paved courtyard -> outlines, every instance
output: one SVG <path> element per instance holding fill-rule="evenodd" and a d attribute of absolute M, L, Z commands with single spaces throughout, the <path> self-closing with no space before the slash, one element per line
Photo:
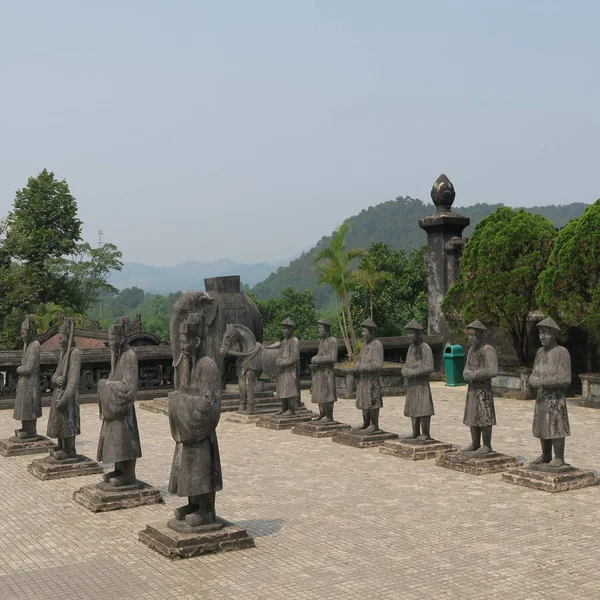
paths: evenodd
<path fill-rule="evenodd" d="M 412 462 L 380 454 L 377 449 L 361 450 L 315 439 L 222 421 L 218 428 L 225 488 L 217 497 L 219 515 L 244 526 L 256 537 L 256 548 L 171 562 L 139 542 L 136 535 L 149 522 L 166 520 L 183 501 L 166 493 L 173 447 L 166 416 L 137 409 L 144 456 L 138 463 L 138 476 L 164 491 L 165 504 L 94 515 L 71 499 L 76 488 L 100 480 L 95 476 L 41 482 L 26 472 L 27 463 L 40 456 L 0 458 L 0 600 L 82 599 L 235 600 L 282 599 L 439 599 L 568 600 L 600 598 L 600 486 L 553 495 L 503 483 L 499 474 L 477 477 L 436 467 L 433 461 Z M 532 402 L 498 399 L 496 408 L 499 424 L 494 433 L 495 450 L 531 459 L 539 454 L 537 441 L 531 437 Z M 573 435 L 567 441 L 567 460 L 578 467 L 600 469 L 600 411 L 569 406 Z M 465 388 L 450 389 L 434 383 L 435 415 L 431 430 L 438 439 L 466 446 L 469 432 L 462 422 Z M 82 406 L 82 434 L 78 439 L 79 451 L 94 457 L 100 426 L 95 405 Z M 386 398 L 380 421 L 385 430 L 408 434 L 409 422 L 403 415 L 403 398 Z M 336 404 L 337 418 L 355 424 L 360 416 L 349 399 Z M 0 438 L 9 437 L 15 427 L 10 410 L 0 411 Z M 39 428 L 45 432 L 47 408 Z"/>

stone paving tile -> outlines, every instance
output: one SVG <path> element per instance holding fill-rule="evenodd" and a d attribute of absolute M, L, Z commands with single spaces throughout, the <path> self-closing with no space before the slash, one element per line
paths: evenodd
<path fill-rule="evenodd" d="M 166 520 L 182 500 L 166 494 L 173 445 L 166 416 L 137 410 L 144 456 L 139 462 L 138 476 L 165 492 L 165 504 L 94 515 L 72 500 L 72 493 L 81 486 L 99 481 L 99 475 L 41 482 L 26 472 L 26 465 L 38 456 L 0 458 L 0 600 L 45 600 L 51 596 L 88 600 L 146 599 L 167 600 L 357 599 L 576 600 L 600 598 L 600 580 L 597 569 L 600 510 L 600 486 L 554 495 L 504 483 L 499 475 L 475 476 L 436 467 L 433 460 L 415 462 L 381 454 L 375 449 L 361 450 L 332 443 L 330 439 L 316 439 L 223 421 L 218 428 L 225 488 L 217 497 L 218 514 L 247 528 L 256 538 L 257 548 L 172 562 L 138 542 L 137 535 L 148 522 Z M 532 459 L 539 454 L 538 442 L 531 437 L 532 402 L 498 399 L 494 446 L 498 451 Z M 599 469 L 600 411 L 569 406 L 573 436 L 567 440 L 567 460 L 578 467 Z M 431 429 L 436 438 L 465 446 L 469 440 L 468 429 L 461 424 L 466 389 L 433 384 L 436 412 Z M 94 458 L 100 425 L 95 405 L 83 405 L 79 451 Z M 403 413 L 403 398 L 386 398 L 381 417 L 382 428 L 402 434 L 411 429 Z M 351 400 L 338 401 L 335 417 L 355 425 L 361 419 Z M 15 427 L 11 410 L 0 411 L 0 437 L 9 437 Z M 45 431 L 47 408 L 39 428 Z"/>

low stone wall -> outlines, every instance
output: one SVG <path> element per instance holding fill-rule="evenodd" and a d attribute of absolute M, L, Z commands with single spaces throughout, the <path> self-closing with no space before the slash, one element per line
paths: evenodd
<path fill-rule="evenodd" d="M 385 365 L 380 375 L 380 380 L 383 396 L 397 396 L 406 394 L 406 382 L 404 377 L 401 372 L 402 365 Z M 356 398 L 356 387 L 358 379 L 358 372 L 356 368 L 336 366 L 335 370 L 336 380 L 336 389 L 338 398 L 347 399 L 352 399 Z"/>
<path fill-rule="evenodd" d="M 579 375 L 582 383 L 582 393 L 579 405 L 584 407 L 595 408 L 600 408 L 600 373 L 583 373 Z"/>
<path fill-rule="evenodd" d="M 531 369 L 522 367 L 513 369 L 500 369 L 498 376 L 492 379 L 492 387 L 494 396 L 501 398 L 509 398 L 525 400 L 535 399 L 535 394 L 529 386 L 528 381 L 531 373 Z"/>

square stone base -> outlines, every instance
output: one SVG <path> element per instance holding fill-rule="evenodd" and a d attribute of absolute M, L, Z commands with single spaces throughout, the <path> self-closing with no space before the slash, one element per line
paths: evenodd
<path fill-rule="evenodd" d="M 312 419 L 312 413 L 301 416 L 300 414 L 285 417 L 280 415 L 271 415 L 263 416 L 256 421 L 256 426 L 276 430 L 283 430 L 290 429 L 299 423 L 308 422 Z"/>
<path fill-rule="evenodd" d="M 76 458 L 59 461 L 50 456 L 40 459 L 35 460 L 28 465 L 27 469 L 29 473 L 42 480 L 46 480 L 71 477 L 103 473 L 104 469 L 99 463 L 83 455 L 77 455 Z"/>
<path fill-rule="evenodd" d="M 332 441 L 338 443 L 359 448 L 369 448 L 381 446 L 388 440 L 399 438 L 397 434 L 388 432 L 384 432 L 372 434 L 357 430 L 348 430 L 338 433 L 332 437 Z"/>
<path fill-rule="evenodd" d="M 324 423 L 317 421 L 309 421 L 307 422 L 299 423 L 292 428 L 291 433 L 316 438 L 332 437 L 341 431 L 350 429 L 350 425 L 338 422 Z"/>
<path fill-rule="evenodd" d="M 429 459 L 438 458 L 448 453 L 455 453 L 456 449 L 451 444 L 432 439 L 423 441 L 414 439 L 401 438 L 401 439 L 387 441 L 378 449 L 381 453 L 415 461 Z"/>
<path fill-rule="evenodd" d="M 223 420 L 230 422 L 242 424 L 250 424 L 255 425 L 258 420 L 266 415 L 263 413 L 249 413 L 233 412 L 229 412 L 222 416 Z"/>
<path fill-rule="evenodd" d="M 173 530 L 164 522 L 147 525 L 145 530 L 139 532 L 139 540 L 158 552 L 172 559 L 185 558 L 211 553 L 236 550 L 254 547 L 254 539 L 241 527 L 225 521 L 223 527 L 217 530 L 194 533 L 186 533 Z"/>
<path fill-rule="evenodd" d="M 475 475 L 489 474 L 503 472 L 521 465 L 514 457 L 493 452 L 483 455 L 477 455 L 472 452 L 456 452 L 458 453 L 446 454 L 437 459 L 435 465 L 455 470 Z"/>
<path fill-rule="evenodd" d="M 534 465 L 530 464 L 506 471 L 502 475 L 502 480 L 511 483 L 543 491 L 554 493 L 577 489 L 600 484 L 600 478 L 592 471 L 581 470 L 567 465 L 559 469 L 553 469 L 544 465 Z"/>
<path fill-rule="evenodd" d="M 31 440 L 24 440 L 14 437 L 2 440 L 0 440 L 0 455 L 7 457 L 32 454 L 46 453 L 52 448 L 56 447 L 56 443 L 52 440 L 44 436 L 38 436 L 38 438 Z"/>
<path fill-rule="evenodd" d="M 98 484 L 85 486 L 81 488 L 73 494 L 73 499 L 93 512 L 102 512 L 120 509 L 124 509 L 163 502 L 159 490 L 141 481 L 140 483 L 142 487 L 124 486 L 124 489 L 114 488 L 113 490 L 101 489 Z"/>

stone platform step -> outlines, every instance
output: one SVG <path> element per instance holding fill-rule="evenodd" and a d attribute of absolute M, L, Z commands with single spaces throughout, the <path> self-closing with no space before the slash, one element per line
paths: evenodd
<path fill-rule="evenodd" d="M 257 411 L 261 414 L 266 414 L 277 411 L 280 407 L 280 402 L 276 398 L 273 392 L 255 392 L 255 406 Z M 152 400 L 137 403 L 137 407 L 148 411 L 168 415 L 168 397 L 160 397 Z M 239 398 L 239 394 L 223 393 L 221 399 L 221 412 L 229 412 L 238 411 L 240 402 Z"/>

